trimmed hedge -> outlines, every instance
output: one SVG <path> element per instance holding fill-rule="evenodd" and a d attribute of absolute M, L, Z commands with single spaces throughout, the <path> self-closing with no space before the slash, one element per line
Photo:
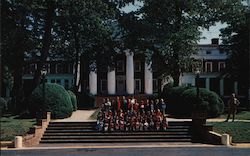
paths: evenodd
<path fill-rule="evenodd" d="M 71 101 L 73 109 L 73 111 L 76 111 L 77 109 L 77 99 L 75 94 L 70 90 L 68 90 L 68 91 Z"/>
<path fill-rule="evenodd" d="M 224 104 L 221 98 L 214 92 L 208 90 L 204 88 L 200 88 L 199 101 L 197 98 L 197 92 L 196 88 L 192 87 L 188 87 L 178 86 L 180 87 L 176 87 L 165 89 L 162 94 L 161 92 L 161 97 L 165 99 L 165 101 L 167 104 L 167 111 L 168 113 L 177 117 L 191 117 L 193 111 L 197 110 L 201 110 L 207 112 L 208 117 L 210 118 L 219 116 L 223 112 L 224 108 Z"/>
<path fill-rule="evenodd" d="M 190 88 L 192 89 L 185 90 L 182 94 L 183 101 L 186 106 L 185 109 L 189 109 L 192 108 L 192 110 L 205 110 L 207 113 L 208 117 L 213 118 L 213 117 L 217 117 L 224 112 L 224 104 L 222 100 L 215 92 L 211 91 L 208 90 L 204 88 L 200 88 L 199 91 L 200 89 L 199 97 L 200 101 L 197 101 L 197 92 L 196 88 Z"/>
<path fill-rule="evenodd" d="M 45 102 L 43 105 L 43 85 L 41 84 L 33 90 L 31 98 L 31 101 L 30 112 L 37 113 L 42 113 L 48 111 L 52 112 L 51 113 L 52 118 L 56 119 L 65 118 L 71 116 L 73 109 L 70 96 L 69 95 L 67 91 L 60 85 L 52 83 L 46 83 L 45 86 Z"/>

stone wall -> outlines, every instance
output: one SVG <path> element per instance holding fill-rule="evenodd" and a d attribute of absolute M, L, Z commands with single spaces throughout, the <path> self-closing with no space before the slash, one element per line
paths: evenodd
<path fill-rule="evenodd" d="M 37 125 L 33 126 L 35 127 L 30 128 L 30 130 L 27 135 L 23 136 L 23 147 L 29 147 L 33 146 L 38 145 L 45 131 L 48 126 L 51 119 L 51 112 L 47 112 L 46 117 L 45 119 L 41 119 L 37 121 Z"/>

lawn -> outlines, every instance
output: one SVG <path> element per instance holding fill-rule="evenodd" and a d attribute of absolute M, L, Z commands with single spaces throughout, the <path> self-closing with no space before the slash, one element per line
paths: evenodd
<path fill-rule="evenodd" d="M 250 143 L 250 122 L 243 122 L 240 121 L 236 122 L 218 122 L 210 123 L 214 125 L 214 131 L 219 133 L 221 134 L 226 133 L 232 136 L 232 142 L 237 143 Z"/>
<path fill-rule="evenodd" d="M 1 141 L 10 141 L 14 140 L 14 137 L 18 135 L 23 135 L 28 132 L 30 127 L 32 127 L 35 123 L 36 120 L 34 119 L 19 119 L 18 116 L 9 116 L 11 115 L 7 116 L 1 117 Z"/>
<path fill-rule="evenodd" d="M 235 119 L 242 120 L 250 120 L 250 111 L 243 111 L 238 113 L 237 113 L 235 117 Z M 227 118 L 227 114 L 224 114 L 219 117 L 221 118 L 225 118 L 226 119 Z M 232 114 L 231 117 L 232 119 Z"/>

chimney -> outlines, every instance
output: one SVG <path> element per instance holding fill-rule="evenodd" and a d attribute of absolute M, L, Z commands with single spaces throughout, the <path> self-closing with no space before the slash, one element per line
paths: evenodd
<path fill-rule="evenodd" d="M 211 44 L 219 45 L 219 38 L 212 38 L 211 40 Z"/>

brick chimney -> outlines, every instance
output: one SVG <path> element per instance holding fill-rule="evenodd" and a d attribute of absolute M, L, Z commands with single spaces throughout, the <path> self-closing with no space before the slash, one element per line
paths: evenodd
<path fill-rule="evenodd" d="M 219 38 L 212 38 L 211 40 L 211 44 L 219 45 Z"/>

